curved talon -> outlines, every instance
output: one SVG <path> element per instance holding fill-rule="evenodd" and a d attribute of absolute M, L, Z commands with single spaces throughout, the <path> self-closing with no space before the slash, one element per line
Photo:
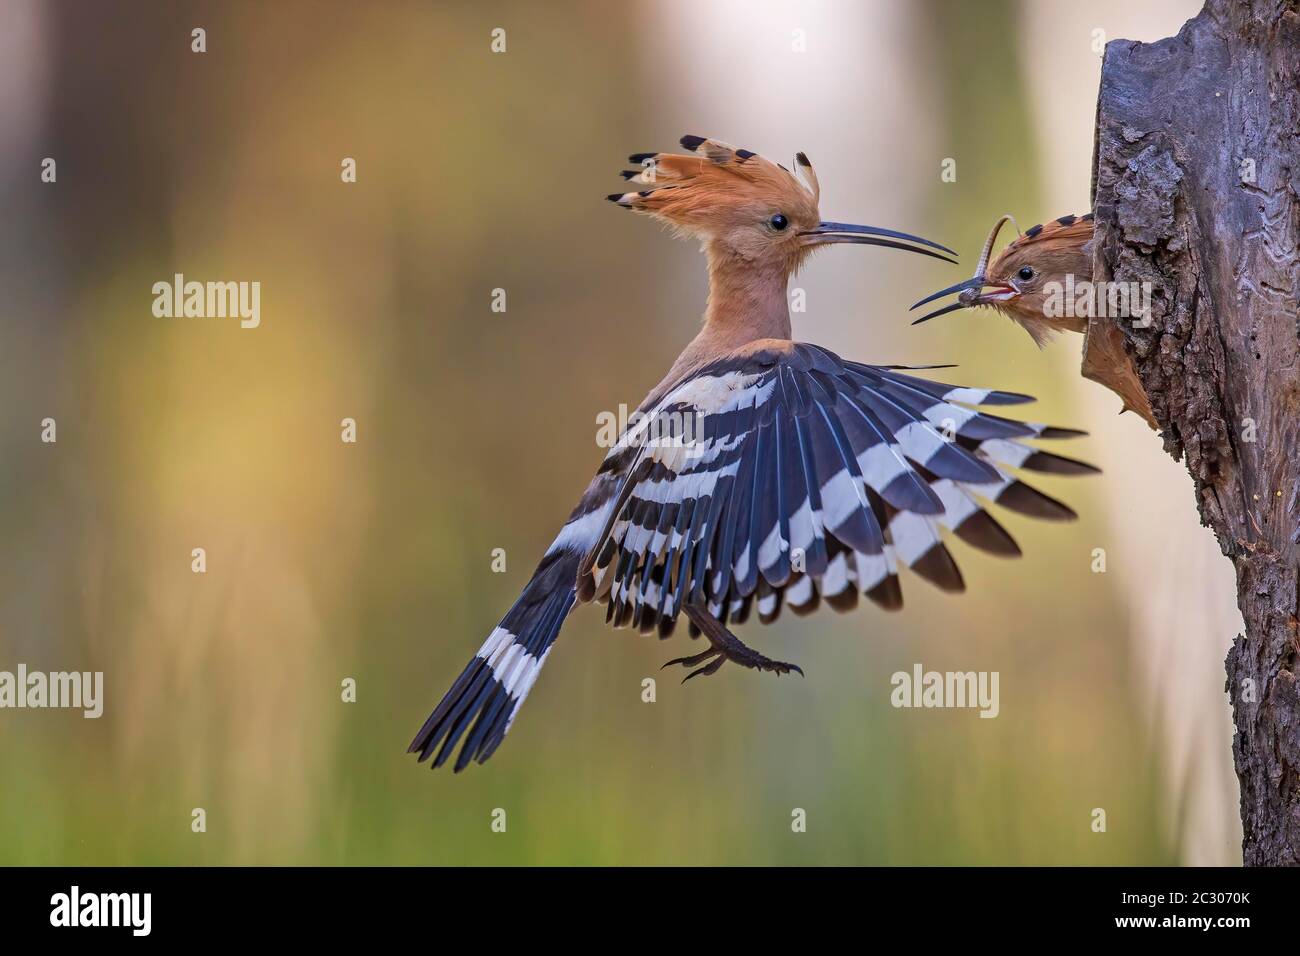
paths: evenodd
<path fill-rule="evenodd" d="M 703 667 L 693 671 L 682 680 L 683 685 L 687 681 L 697 676 L 709 676 L 716 672 L 726 660 L 725 656 L 718 654 L 715 660 Z"/>
<path fill-rule="evenodd" d="M 690 667 L 702 662 L 718 653 L 713 647 L 700 654 L 688 657 L 680 657 L 671 660 L 662 665 L 661 670 L 673 665 L 680 664 L 687 667 Z"/>
<path fill-rule="evenodd" d="M 799 666 L 792 663 L 776 661 L 760 656 L 759 655 L 758 661 L 750 666 L 762 671 L 769 671 L 773 672 L 779 676 L 791 672 L 795 672 L 799 673 L 801 677 L 805 676 L 802 670 Z"/>
<path fill-rule="evenodd" d="M 802 669 L 795 664 L 769 659 L 743 643 L 719 621 L 702 608 L 688 605 L 682 609 L 710 643 L 709 649 L 692 656 L 676 658 L 665 663 L 661 669 L 676 664 L 691 668 L 698 664 L 708 663 L 687 675 L 683 682 L 697 676 L 713 675 L 728 659 L 747 668 L 775 672 L 778 676 L 792 671 L 804 676 Z"/>

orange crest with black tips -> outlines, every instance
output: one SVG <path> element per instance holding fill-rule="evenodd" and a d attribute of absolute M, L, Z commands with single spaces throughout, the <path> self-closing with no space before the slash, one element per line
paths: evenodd
<path fill-rule="evenodd" d="M 654 153 L 633 154 L 628 161 L 640 164 L 641 169 L 624 171 L 623 176 L 641 189 L 608 196 L 609 200 L 623 207 L 649 214 L 685 233 L 712 242 L 745 259 L 798 258 L 807 250 L 799 237 L 818 228 L 819 221 L 817 180 L 809 162 L 801 153 L 797 163 L 801 177 L 754 152 L 702 137 L 689 135 L 681 138 L 681 144 L 690 154 Z"/>

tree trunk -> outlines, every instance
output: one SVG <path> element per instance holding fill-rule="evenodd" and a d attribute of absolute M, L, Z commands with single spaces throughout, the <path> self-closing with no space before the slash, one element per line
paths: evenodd
<path fill-rule="evenodd" d="M 1195 484 L 1199 512 L 1235 566 L 1245 635 L 1238 635 L 1225 661 L 1236 730 L 1233 747 L 1240 788 L 1246 865 L 1300 864 L 1300 641 L 1296 635 L 1300 562 L 1300 339 L 1297 235 L 1300 224 L 1300 13 L 1296 0 L 1207 0 L 1204 9 L 1175 36 L 1150 45 L 1116 39 L 1106 46 L 1098 105 L 1094 199 L 1096 222 L 1094 279 L 1150 284 L 1150 326 L 1113 318 L 1122 330 L 1171 455 L 1184 458 Z"/>

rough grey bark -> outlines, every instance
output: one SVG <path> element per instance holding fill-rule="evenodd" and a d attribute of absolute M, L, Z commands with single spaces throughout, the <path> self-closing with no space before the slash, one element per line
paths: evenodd
<path fill-rule="evenodd" d="M 1171 455 L 1183 458 L 1194 480 L 1200 514 L 1235 567 L 1246 634 L 1238 635 L 1225 661 L 1236 729 L 1233 748 L 1240 789 L 1246 865 L 1300 864 L 1300 641 L 1296 635 L 1300 560 L 1300 323 L 1296 318 L 1300 281 L 1296 239 L 1300 230 L 1300 14 L 1296 0 L 1207 0 L 1203 11 L 1174 37 L 1149 45 L 1116 39 L 1106 47 L 1098 106 L 1094 196 L 1096 219 L 1095 279 L 1152 283 L 1152 322 L 1146 329 L 1118 319 Z"/>

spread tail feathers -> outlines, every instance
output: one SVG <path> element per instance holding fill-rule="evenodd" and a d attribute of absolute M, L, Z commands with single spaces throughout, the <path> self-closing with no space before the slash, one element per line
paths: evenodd
<path fill-rule="evenodd" d="M 480 764 L 489 758 L 505 736 L 546 659 L 575 598 L 574 587 L 578 558 L 567 550 L 548 554 L 511 610 L 490 635 L 421 728 L 408 749 L 423 761 L 434 755 L 432 767 L 439 767 L 449 758 L 461 737 L 468 732 L 453 769 L 458 772 L 476 758 Z"/>

